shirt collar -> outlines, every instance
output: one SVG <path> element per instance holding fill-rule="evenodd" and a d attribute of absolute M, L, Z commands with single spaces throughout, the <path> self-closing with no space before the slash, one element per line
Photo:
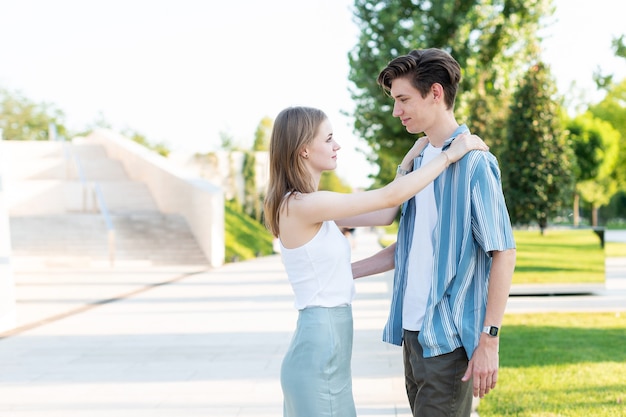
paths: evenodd
<path fill-rule="evenodd" d="M 449 147 L 454 139 L 458 136 L 464 133 L 469 133 L 469 131 L 468 127 L 464 124 L 462 124 L 454 131 L 450 138 L 447 139 L 444 143 L 442 147 L 442 151 Z"/>
<path fill-rule="evenodd" d="M 442 151 L 448 148 L 456 137 L 464 133 L 469 133 L 469 130 L 466 124 L 462 124 L 456 129 L 450 137 L 444 143 L 442 147 Z M 425 147 L 420 153 L 417 157 L 418 158 L 422 158 L 424 153 Z"/>

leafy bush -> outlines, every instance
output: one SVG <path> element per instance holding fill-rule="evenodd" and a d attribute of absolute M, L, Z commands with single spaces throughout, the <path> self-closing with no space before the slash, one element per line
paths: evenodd
<path fill-rule="evenodd" d="M 269 255 L 273 253 L 273 237 L 263 225 L 244 213 L 239 205 L 233 201 L 227 201 L 225 205 L 225 262 L 231 262 L 240 261 L 253 258 L 259 256 Z"/>

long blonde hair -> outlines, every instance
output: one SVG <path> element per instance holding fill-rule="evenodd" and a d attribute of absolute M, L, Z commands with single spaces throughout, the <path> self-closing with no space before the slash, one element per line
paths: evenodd
<path fill-rule="evenodd" d="M 267 227 L 274 236 L 279 236 L 279 213 L 283 203 L 290 197 L 297 193 L 308 193 L 316 191 L 312 178 L 305 166 L 300 153 L 315 137 L 322 122 L 327 119 L 326 114 L 318 109 L 307 107 L 290 107 L 281 111 L 275 119 L 272 131 L 269 149 L 269 182 L 264 205 L 265 222 Z"/>

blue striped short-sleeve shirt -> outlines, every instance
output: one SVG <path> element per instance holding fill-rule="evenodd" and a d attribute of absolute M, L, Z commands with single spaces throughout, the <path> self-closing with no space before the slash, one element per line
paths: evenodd
<path fill-rule="evenodd" d="M 423 325 L 419 335 L 425 358 L 449 353 L 462 345 L 470 358 L 478 343 L 486 310 L 488 283 L 491 264 L 491 252 L 516 248 L 501 185 L 500 172 L 496 158 L 489 152 L 471 151 L 460 160 L 449 167 L 433 182 L 438 218 L 432 238 L 434 254 L 433 279 Z M 402 207 L 395 257 L 394 287 L 389 318 L 383 333 L 383 340 L 396 345 L 402 345 L 402 307 L 407 276 L 407 257 L 410 251 L 415 216 L 414 199 L 410 198 Z M 456 136 L 468 130 L 463 124 L 444 145 L 444 151 Z M 420 168 L 421 156 L 415 160 L 415 169 Z"/>

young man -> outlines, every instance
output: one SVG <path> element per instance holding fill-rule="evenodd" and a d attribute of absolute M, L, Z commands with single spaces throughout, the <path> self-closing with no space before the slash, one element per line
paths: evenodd
<path fill-rule="evenodd" d="M 397 243 L 373 256 L 353 264 L 354 278 L 381 272 L 395 267 L 394 282 L 390 316 L 384 331 L 383 340 L 403 347 L 406 389 L 413 416 L 470 416 L 472 395 L 482 397 L 495 387 L 497 381 L 499 333 L 509 293 L 515 262 L 515 242 L 501 186 L 499 168 L 495 157 L 491 153 L 473 151 L 446 170 L 427 187 L 403 204 Z M 393 115 L 398 117 L 409 133 L 426 133 L 429 143 L 410 166 L 398 166 L 398 174 L 403 175 L 426 163 L 447 148 L 455 137 L 469 129 L 458 124 L 453 113 L 457 90 L 461 75 L 459 64 L 445 51 L 433 48 L 413 51 L 391 61 L 378 77 L 378 82 L 394 100 Z"/>

